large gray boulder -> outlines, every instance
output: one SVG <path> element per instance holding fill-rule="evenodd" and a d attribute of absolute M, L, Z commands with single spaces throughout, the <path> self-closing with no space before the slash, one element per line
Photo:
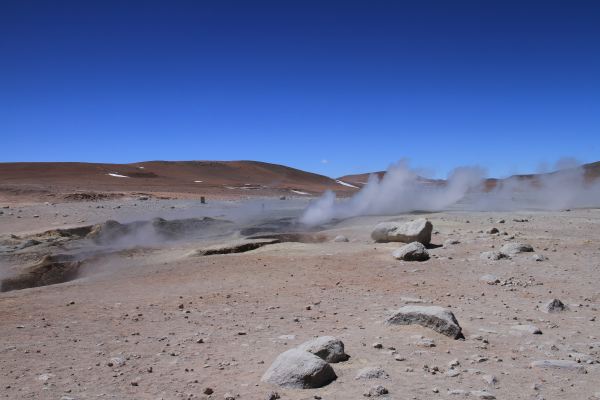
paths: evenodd
<path fill-rule="evenodd" d="M 349 356 L 345 353 L 344 344 L 341 340 L 331 336 L 322 336 L 306 342 L 298 346 L 297 349 L 306 351 L 315 355 L 327 362 L 334 363 L 348 360 Z"/>
<path fill-rule="evenodd" d="M 386 321 L 387 324 L 398 325 L 408 325 L 415 324 L 432 329 L 437 332 L 455 339 L 460 339 L 464 338 L 461 328 L 453 313 L 449 310 L 445 308 L 437 306 L 404 306 L 398 310 L 390 317 Z"/>
<path fill-rule="evenodd" d="M 286 351 L 280 354 L 261 378 L 262 381 L 285 388 L 300 388 L 304 389 L 313 388 L 318 388 L 326 385 L 338 378 L 330 364 L 313 354 L 303 350 L 294 348 Z"/>
<path fill-rule="evenodd" d="M 405 242 L 403 243 L 419 242 L 426 245 L 431 242 L 431 235 L 433 227 L 430 221 L 422 218 L 405 223 L 397 222 L 384 222 L 377 224 L 371 235 L 372 239 L 378 242 Z"/>
<path fill-rule="evenodd" d="M 398 260 L 411 261 L 425 261 L 429 259 L 429 254 L 427 250 L 423 244 L 419 242 L 412 242 L 397 249 L 392 252 L 392 256 Z"/>

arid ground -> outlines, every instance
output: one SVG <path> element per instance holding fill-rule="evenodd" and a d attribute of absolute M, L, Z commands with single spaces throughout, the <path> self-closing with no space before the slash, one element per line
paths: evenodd
<path fill-rule="evenodd" d="M 86 201 L 12 203 L 1 211 L 3 279 L 15 275 L 48 253 L 94 254 L 83 258 L 76 275 L 67 282 L 0 293 L 0 396 L 9 399 L 142 399 L 214 398 L 267 399 L 277 393 L 283 399 L 359 399 L 375 385 L 385 386 L 391 399 L 484 398 L 511 399 L 600 399 L 600 342 L 599 333 L 600 209 L 586 209 L 551 212 L 452 212 L 362 217 L 336 222 L 309 232 L 299 231 L 275 243 L 240 253 L 203 255 L 195 250 L 228 247 L 255 233 L 293 229 L 288 223 L 307 203 L 301 199 L 216 202 L 201 205 L 195 200 L 124 197 Z M 137 239 L 111 247 L 39 232 L 97 224 L 113 218 L 123 223 L 161 216 L 167 220 L 209 217 L 235 221 L 231 226 L 212 235 L 192 235 L 171 241 Z M 285 389 L 261 381 L 261 377 L 277 355 L 312 338 L 327 335 L 343 340 L 349 361 L 332 364 L 338 379 L 319 389 Z M 423 216 L 433 223 L 431 258 L 423 262 L 398 261 L 390 254 L 403 243 L 374 243 L 369 234 L 379 221 L 406 221 Z M 437 305 L 450 308 L 463 329 L 465 340 L 455 340 L 420 326 L 390 326 L 382 323 L 396 309 L 406 304 Z M 480 254 L 516 242 L 530 244 L 535 250 L 495 261 L 481 259 Z M 565 360 L 579 363 L 576 368 L 539 368 L 531 365 L 538 360 Z M 354 378 L 363 367 L 381 367 L 389 377 L 364 380 Z M 543 305 L 553 299 L 560 299 L 569 309 L 559 313 L 544 313 Z M 543 332 L 535 335 L 516 325 L 532 325 Z M 349 242 L 333 242 L 337 235 L 344 235 Z M 487 233 L 494 226 L 500 233 Z"/>

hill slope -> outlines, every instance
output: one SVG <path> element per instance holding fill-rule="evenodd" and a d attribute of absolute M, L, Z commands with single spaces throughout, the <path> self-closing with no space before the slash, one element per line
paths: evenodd
<path fill-rule="evenodd" d="M 105 192 L 134 192 L 197 195 L 208 195 L 222 197 L 237 197 L 245 195 L 294 195 L 317 194 L 329 189 L 341 195 L 350 194 L 357 189 L 342 185 L 330 178 L 281 165 L 252 161 L 149 161 L 129 164 L 44 162 L 36 163 L 0 163 L 0 195 L 9 196 L 49 196 L 82 191 Z"/>

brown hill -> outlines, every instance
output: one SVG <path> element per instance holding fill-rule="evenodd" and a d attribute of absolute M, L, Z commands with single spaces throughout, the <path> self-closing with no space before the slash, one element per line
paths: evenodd
<path fill-rule="evenodd" d="M 0 195 L 8 196 L 51 197 L 71 195 L 82 192 L 104 193 L 109 192 L 130 192 L 161 193 L 173 195 L 208 195 L 222 197 L 237 197 L 247 195 L 292 195 L 319 194 L 326 190 L 333 190 L 342 196 L 352 193 L 357 189 L 341 185 L 331 178 L 281 165 L 252 161 L 151 161 L 128 164 L 78 163 L 64 162 L 46 162 L 0 163 Z"/>

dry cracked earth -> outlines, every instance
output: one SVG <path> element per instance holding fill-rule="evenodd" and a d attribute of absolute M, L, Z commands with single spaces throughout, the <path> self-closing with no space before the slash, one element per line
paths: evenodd
<path fill-rule="evenodd" d="M 340 399 L 363 399 L 373 387 L 382 386 L 387 393 L 371 393 L 373 397 L 396 399 L 595 399 L 600 398 L 599 278 L 600 264 L 600 210 L 584 209 L 558 212 L 457 212 L 356 218 L 336 223 L 309 234 L 319 240 L 285 239 L 240 253 L 201 255 L 205 247 L 243 240 L 239 232 L 213 237 L 120 249 L 83 262 L 72 281 L 0 293 L 0 396 L 7 399 Z M 312 389 L 282 388 L 260 380 L 277 355 L 317 336 L 333 336 L 343 341 L 349 360 L 331 364 L 338 378 L 324 387 Z M 56 205 L 13 205 L 0 216 L 3 238 L 12 233 L 20 240 L 33 233 L 64 226 L 101 222 L 135 206 L 131 202 L 115 208 L 118 201 Z M 408 221 L 420 216 L 434 224 L 429 261 L 399 261 L 390 254 L 403 243 L 375 243 L 369 235 L 379 221 Z M 459 341 L 418 325 L 393 326 L 383 323 L 395 310 L 406 305 L 437 305 L 452 310 L 466 339 Z M 66 246 L 59 239 L 58 245 L 35 245 L 17 250 L 6 245 L 3 251 L 4 278 L 37 261 L 36 257 Z M 535 250 L 496 260 L 482 259 L 481 253 L 498 250 L 507 243 L 527 243 Z M 166 201 L 153 200 L 143 205 L 148 212 L 180 207 Z M 557 298 L 568 307 L 563 312 L 544 313 L 545 303 Z M 372 379 L 356 379 L 358 371 L 372 366 L 385 372 Z M 570 361 L 557 366 L 534 364 L 542 360 Z M 348 242 L 332 240 L 342 234 Z"/>

